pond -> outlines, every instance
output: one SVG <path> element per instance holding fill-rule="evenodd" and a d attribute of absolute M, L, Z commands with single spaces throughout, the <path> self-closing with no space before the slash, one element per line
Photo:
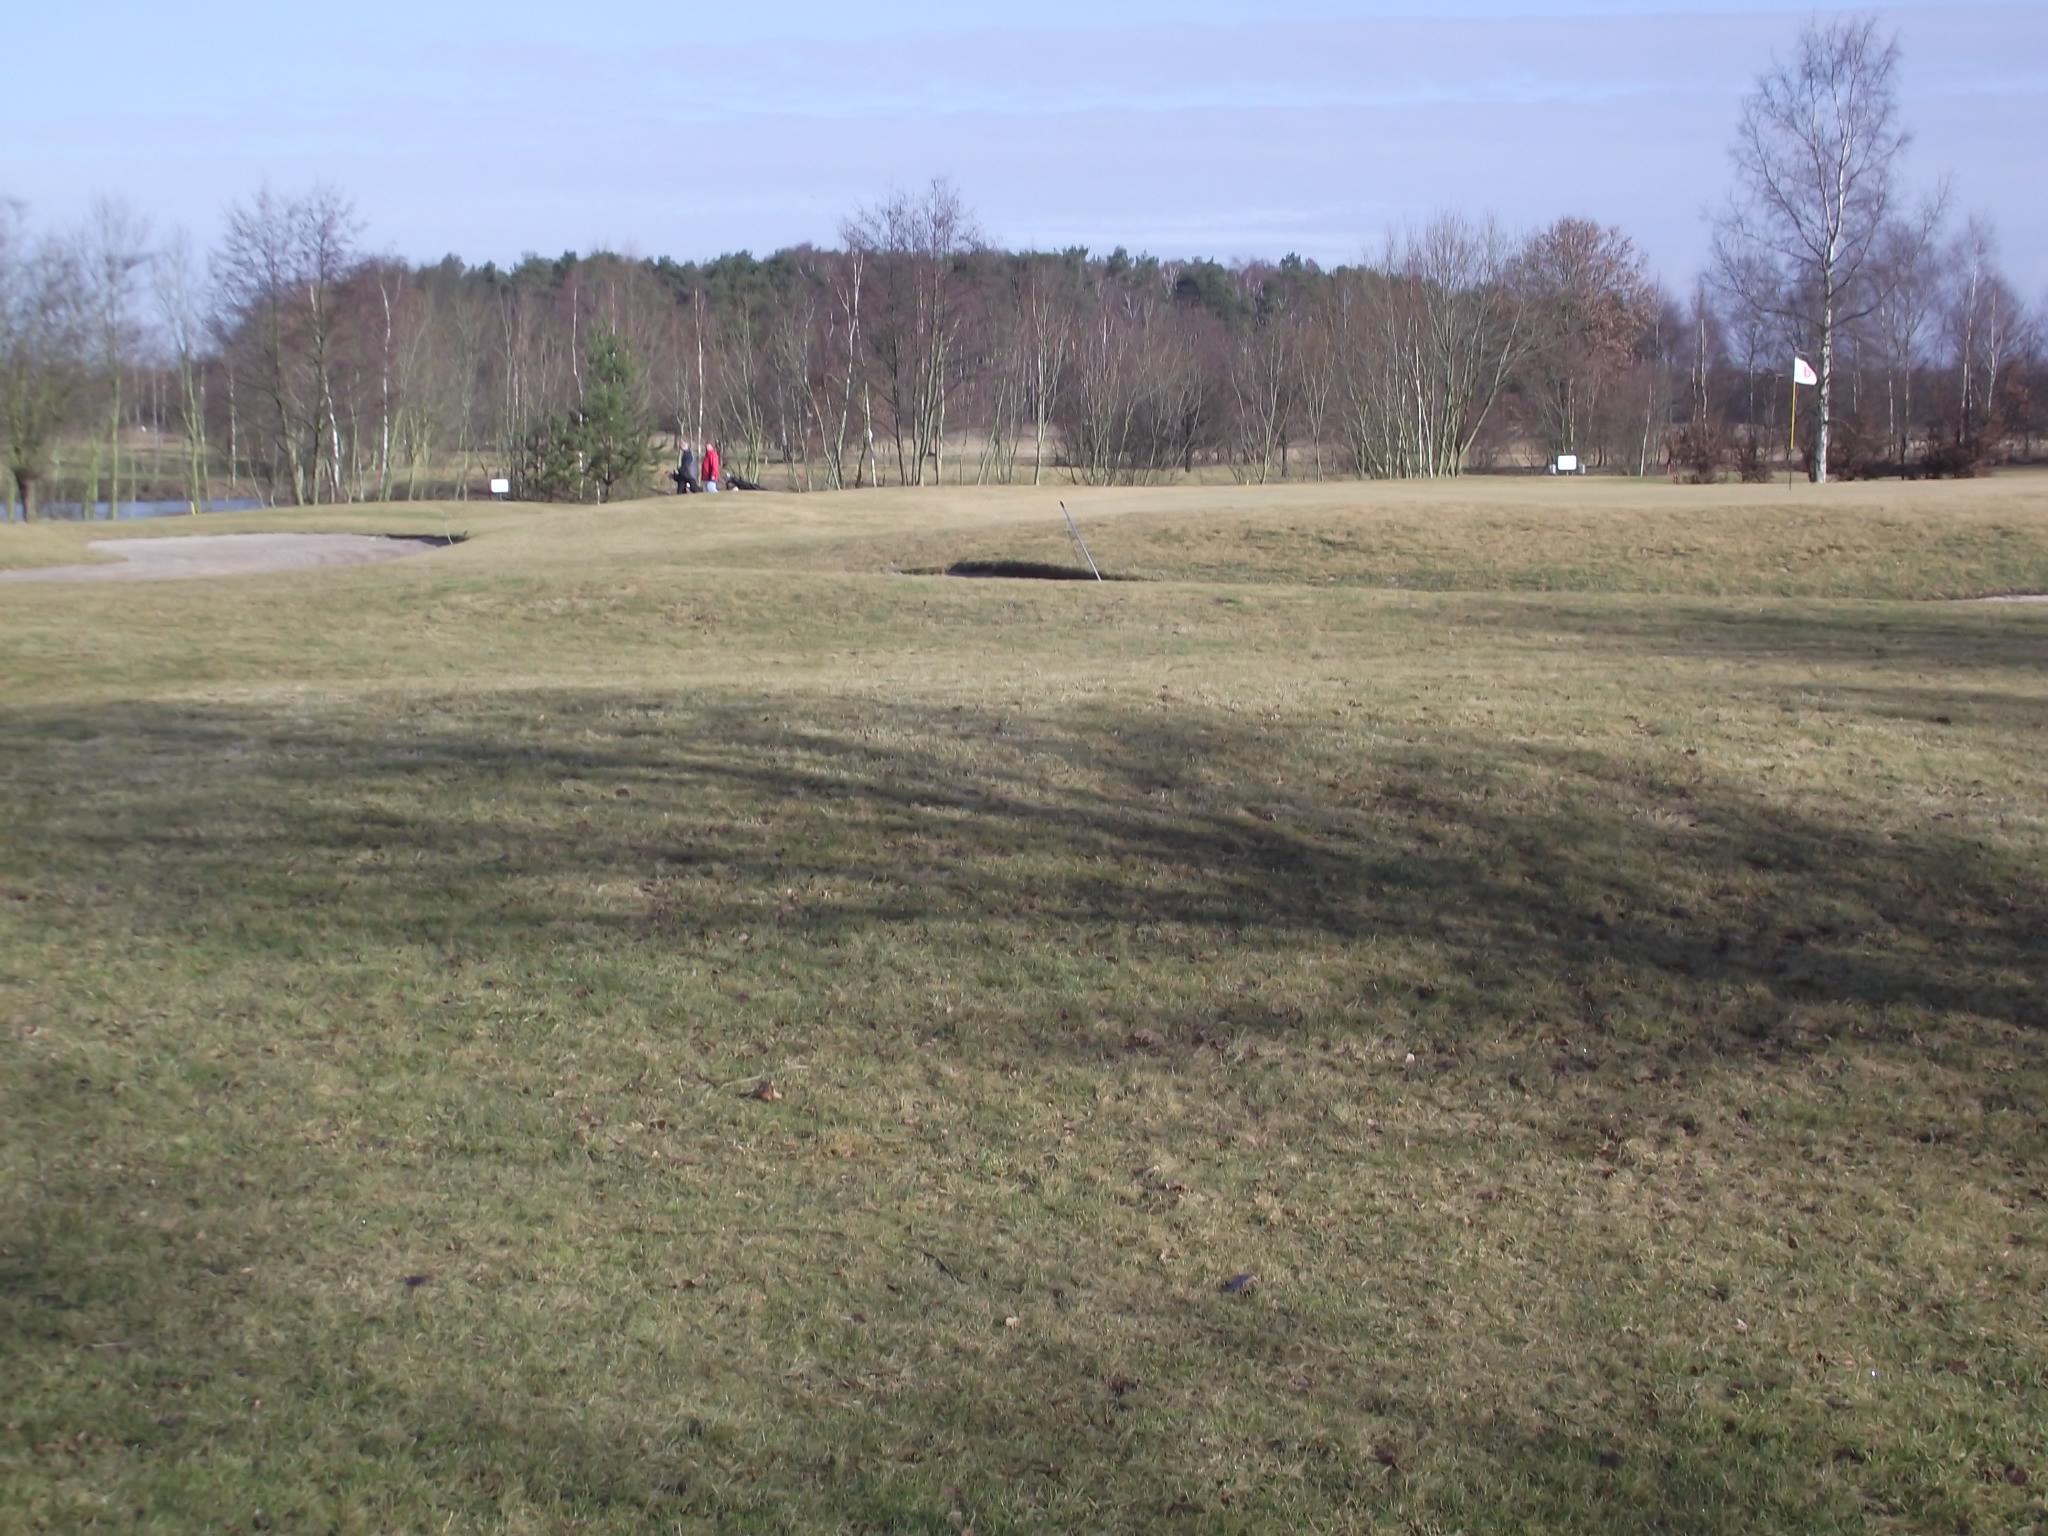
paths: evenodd
<path fill-rule="evenodd" d="M 186 515 L 192 511 L 191 502 L 181 499 L 173 501 L 136 501 L 116 503 L 110 516 L 108 503 L 103 501 L 94 504 L 90 521 L 122 521 Z M 86 520 L 82 502 L 41 503 L 37 509 L 39 517 L 47 520 L 74 521 Z M 229 512 L 261 509 L 265 503 L 251 498 L 215 498 L 201 510 L 205 512 Z M 13 521 L 17 518 L 17 507 L 8 506 L 4 520 Z"/>

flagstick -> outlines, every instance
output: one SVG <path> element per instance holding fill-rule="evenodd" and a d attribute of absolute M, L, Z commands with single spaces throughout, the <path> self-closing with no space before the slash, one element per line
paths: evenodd
<path fill-rule="evenodd" d="M 1794 353 L 1791 379 L 1790 425 L 1788 433 L 1788 461 L 1797 453 L 1796 424 L 1798 389 L 1802 384 L 1816 385 L 1820 382 L 1818 376 L 1804 358 Z M 1788 479 L 1795 471 L 1788 462 Z M 1821 475 L 1825 477 L 1825 465 L 1821 465 Z"/>
<path fill-rule="evenodd" d="M 1062 512 L 1075 542 L 1080 548 L 1096 580 L 1102 582 L 1102 576 L 1086 546 L 1077 526 L 1062 501 L 1060 504 Z"/>
<path fill-rule="evenodd" d="M 1796 455 L 1796 416 L 1798 383 L 1795 375 L 1791 389 L 1790 427 L 1788 433 L 1788 485 L 1796 482 L 1796 468 L 1794 462 Z"/>

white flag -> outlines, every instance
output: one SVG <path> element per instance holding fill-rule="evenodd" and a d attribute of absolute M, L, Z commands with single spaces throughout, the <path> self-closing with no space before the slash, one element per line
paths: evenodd
<path fill-rule="evenodd" d="M 1818 385 L 1818 376 L 1813 367 L 1803 358 L 1795 355 L 1792 372 L 1793 382 L 1797 385 Z"/>

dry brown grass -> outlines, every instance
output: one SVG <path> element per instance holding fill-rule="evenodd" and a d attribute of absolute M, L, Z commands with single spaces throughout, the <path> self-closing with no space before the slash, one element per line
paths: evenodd
<path fill-rule="evenodd" d="M 0 609 L 10 794 L 0 829 L 0 1390 L 0 1523 L 48 1529 L 718 1529 L 1998 1530 L 2043 1519 L 2042 1165 L 2048 612 L 1881 598 L 1903 586 L 2037 581 L 2048 517 L 2019 480 L 1808 503 L 1654 487 L 1221 489 L 1070 499 L 1099 558 L 1159 579 L 1102 587 L 875 575 L 967 556 L 1065 559 L 1037 497 L 722 498 L 611 510 L 467 508 L 471 544 L 368 570 L 144 588 L 10 591 Z M 1824 597 L 1776 594 L 1825 521 Z M 1378 588 L 1386 572 L 1444 572 L 1437 591 Z"/>

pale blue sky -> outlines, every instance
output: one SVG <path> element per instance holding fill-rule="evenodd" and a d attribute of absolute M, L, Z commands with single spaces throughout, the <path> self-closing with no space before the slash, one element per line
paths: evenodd
<path fill-rule="evenodd" d="M 1742 95 L 1810 13 L 1807 5 L 1470 0 L 1450 7 L 1330 0 L 1042 0 L 1027 8 L 884 0 L 863 7 L 769 0 L 743 6 L 361 0 L 340 10 L 227 0 L 176 5 L 44 2 L 9 24 L 10 71 L 0 193 L 26 200 L 38 221 L 68 221 L 104 192 L 210 241 L 226 205 L 267 182 L 288 191 L 325 179 L 356 199 L 370 245 L 422 260 L 453 251 L 472 261 L 600 247 L 687 258 L 833 239 L 845 214 L 897 187 L 950 176 L 999 244 L 1125 246 L 1165 255 L 1358 257 L 1388 230 L 1446 208 L 1494 216 L 1519 231 L 1571 212 L 1624 226 L 1674 289 L 1686 285 L 1705 257 L 1705 211 L 1725 196 L 1728 144 Z M 2048 5 L 1920 4 L 1879 13 L 1903 33 L 1909 181 L 1952 172 L 1956 207 L 1996 219 L 2007 269 L 2030 300 L 2048 290 Z"/>

